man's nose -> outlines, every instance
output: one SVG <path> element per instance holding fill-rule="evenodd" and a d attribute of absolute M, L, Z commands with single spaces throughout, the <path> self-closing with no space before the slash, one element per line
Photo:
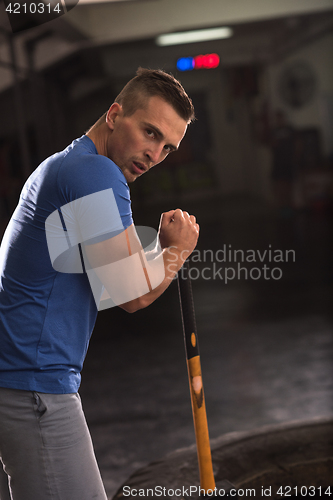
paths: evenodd
<path fill-rule="evenodd" d="M 153 164 L 155 164 L 159 162 L 161 158 L 163 147 L 164 146 L 157 145 L 156 146 L 146 151 L 146 155 Z"/>

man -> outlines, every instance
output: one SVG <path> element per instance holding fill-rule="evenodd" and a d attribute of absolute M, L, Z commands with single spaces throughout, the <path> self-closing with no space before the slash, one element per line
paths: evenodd
<path fill-rule="evenodd" d="M 178 81 L 162 71 L 139 69 L 137 75 L 124 88 L 106 114 L 83 136 L 63 151 L 45 160 L 31 175 L 23 188 L 18 206 L 13 215 L 2 241 L 0 259 L 0 456 L 5 473 L 0 477 L 0 499 L 27 500 L 105 500 L 106 496 L 79 398 L 80 373 L 98 310 L 104 298 L 130 312 L 146 307 L 163 293 L 196 245 L 199 231 L 195 218 L 179 209 L 162 213 L 156 249 L 144 253 L 133 224 L 128 184 L 159 163 L 170 153 L 177 150 L 189 123 L 194 117 L 193 105 Z M 4 478 L 8 478 L 11 497 L 5 484 Z"/>

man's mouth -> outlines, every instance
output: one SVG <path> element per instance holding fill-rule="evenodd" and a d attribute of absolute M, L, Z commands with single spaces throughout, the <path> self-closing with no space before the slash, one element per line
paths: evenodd
<path fill-rule="evenodd" d="M 142 174 L 148 170 L 148 167 L 144 164 L 140 162 L 134 161 L 133 160 L 133 164 L 135 172 L 139 174 Z"/>

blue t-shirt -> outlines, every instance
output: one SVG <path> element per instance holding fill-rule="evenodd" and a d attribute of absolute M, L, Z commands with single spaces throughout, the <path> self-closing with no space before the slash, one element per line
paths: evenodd
<path fill-rule="evenodd" d="M 0 387 L 54 393 L 72 393 L 78 390 L 81 379 L 80 374 L 97 314 L 97 309 L 86 272 L 59 272 L 52 267 L 45 230 L 45 221 L 49 216 L 74 201 L 95 193 L 112 189 L 124 230 L 133 223 L 129 190 L 125 177 L 119 167 L 106 157 L 98 154 L 94 143 L 86 136 L 82 136 L 63 151 L 48 158 L 35 170 L 24 185 L 19 202 L 4 235 L 0 252 Z M 85 227 L 85 241 L 99 236 L 97 215 L 111 209 L 105 205 L 94 209 L 96 224 L 93 217 Z M 101 196 L 101 203 L 107 204 L 107 196 Z"/>

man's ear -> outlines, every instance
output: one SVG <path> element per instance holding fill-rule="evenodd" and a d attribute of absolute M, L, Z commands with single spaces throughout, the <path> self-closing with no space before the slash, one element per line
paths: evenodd
<path fill-rule="evenodd" d="M 112 130 L 114 129 L 114 124 L 117 117 L 122 114 L 122 107 L 118 102 L 117 104 L 116 102 L 112 104 L 107 113 L 106 118 L 106 122 L 109 128 Z"/>

